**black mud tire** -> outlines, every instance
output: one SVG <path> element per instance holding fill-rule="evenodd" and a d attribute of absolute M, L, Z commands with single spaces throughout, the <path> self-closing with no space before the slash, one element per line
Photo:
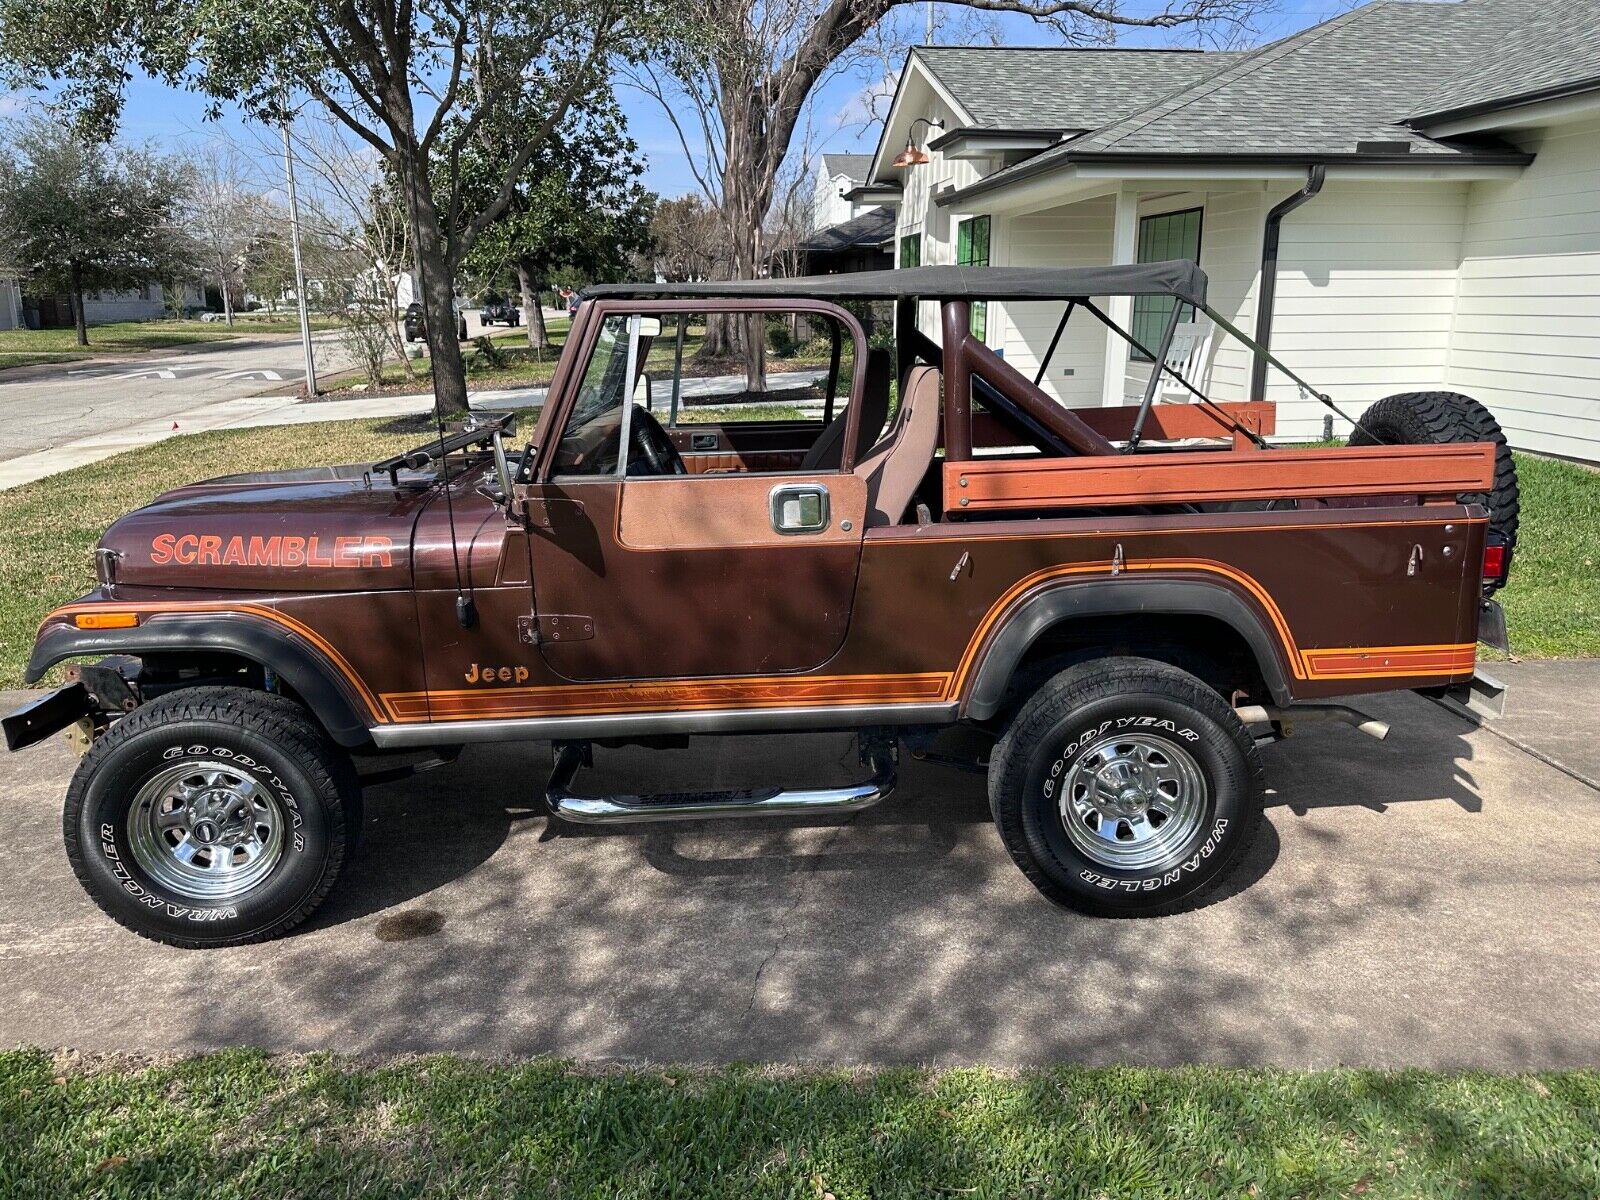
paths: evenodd
<path fill-rule="evenodd" d="M 328 895 L 353 848 L 361 823 L 360 785 L 349 756 L 329 738 L 301 705 L 282 697 L 242 688 L 200 687 L 165 694 L 117 721 L 89 750 L 70 783 L 63 815 L 64 842 L 73 870 L 89 895 L 107 915 L 143 937 L 184 948 L 206 948 L 258 942 L 278 937 L 306 920 Z M 224 900 L 203 900 L 174 891 L 141 867 L 130 845 L 130 810 L 140 787 L 168 765 L 186 758 L 224 762 L 261 786 L 278 803 L 284 829 L 281 852 L 269 873 L 240 895 Z"/>
<path fill-rule="evenodd" d="M 1482 505 L 1489 513 L 1491 530 L 1504 537 L 1508 563 L 1516 543 L 1520 513 L 1519 487 L 1512 454 L 1497 420 L 1483 404 L 1463 394 L 1439 391 L 1396 394 L 1378 401 L 1367 409 L 1349 440 L 1349 445 L 1414 445 L 1489 442 L 1496 446 L 1494 482 L 1490 492 L 1461 494 L 1461 502 Z"/>
<path fill-rule="evenodd" d="M 1161 915 L 1189 907 L 1219 883 L 1238 862 L 1255 837 L 1263 815 L 1265 776 L 1253 739 L 1223 698 L 1191 674 L 1165 663 L 1133 657 L 1107 657 L 1075 665 L 1050 678 L 1025 703 L 994 750 L 987 775 L 991 810 L 1007 853 L 1039 891 L 1056 904 L 1099 917 L 1140 917 Z M 1119 732 L 1133 732 L 1184 749 L 1206 783 L 1195 832 L 1158 863 L 1140 868 L 1115 867 L 1093 860 L 1074 844 L 1052 792 L 1093 748 Z"/>

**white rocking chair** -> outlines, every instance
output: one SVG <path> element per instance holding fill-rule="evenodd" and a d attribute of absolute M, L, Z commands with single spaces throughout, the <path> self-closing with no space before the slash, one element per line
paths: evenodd
<path fill-rule="evenodd" d="M 1202 378 L 1214 329 L 1212 322 L 1198 317 L 1176 325 L 1165 361 L 1167 366 L 1178 373 L 1195 387 L 1204 390 L 1205 382 Z M 1158 385 L 1156 399 L 1162 403 L 1193 401 L 1193 394 L 1168 372 L 1162 371 Z"/>

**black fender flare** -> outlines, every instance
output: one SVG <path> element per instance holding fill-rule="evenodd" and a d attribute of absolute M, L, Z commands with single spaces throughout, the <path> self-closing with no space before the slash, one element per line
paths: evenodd
<path fill-rule="evenodd" d="M 40 632 L 23 678 L 30 684 L 38 680 L 48 668 L 67 658 L 121 653 L 138 657 L 153 653 L 223 653 L 242 657 L 271 670 L 298 694 L 333 739 L 343 747 L 356 747 L 371 741 L 368 723 L 360 716 L 362 707 L 340 680 L 340 673 L 324 654 L 284 630 L 244 614 L 223 611 L 200 614 L 163 614 L 160 618 L 126 629 L 84 630 L 69 624 L 55 624 Z"/>
<path fill-rule="evenodd" d="M 1194 580 L 1140 578 L 1095 580 L 1052 585 L 1020 603 L 991 640 L 973 672 L 963 715 L 982 721 L 996 714 L 1015 670 L 1031 645 L 1051 627 L 1078 618 L 1104 616 L 1203 616 L 1220 620 L 1240 635 L 1250 649 L 1275 703 L 1288 704 L 1291 695 L 1280 652 L 1289 652 L 1246 601 L 1222 585 Z"/>

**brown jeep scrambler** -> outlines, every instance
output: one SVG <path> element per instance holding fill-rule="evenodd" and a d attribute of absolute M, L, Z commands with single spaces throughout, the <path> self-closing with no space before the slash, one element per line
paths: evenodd
<path fill-rule="evenodd" d="M 546 796 L 553 824 L 855 812 L 890 793 L 899 750 L 948 761 L 950 742 L 974 744 L 1002 842 L 1022 870 L 1051 901 L 1108 917 L 1158 914 L 1190 902 L 1241 858 L 1263 815 L 1262 742 L 1329 715 L 1381 736 L 1382 725 L 1333 702 L 1352 694 L 1405 689 L 1478 709 L 1499 702 L 1499 686 L 1474 671 L 1477 641 L 1505 642 L 1498 604 L 1515 539 L 1516 482 L 1501 430 L 1476 401 L 1442 392 L 1393 396 L 1366 410 L 1348 447 L 1271 448 L 1272 404 L 1212 402 L 1175 362 L 1174 329 L 1201 313 L 1244 343 L 1215 373 L 1269 364 L 1332 405 L 1207 305 L 1205 276 L 1190 262 L 1082 269 L 927 267 L 821 278 L 593 288 L 576 318 L 532 440 L 517 450 L 507 417 L 476 424 L 381 463 L 221 478 L 176 489 L 113 524 L 96 553 L 100 587 L 44 619 L 26 677 L 73 658 L 66 685 L 4 720 L 12 750 L 69 727 L 87 749 L 64 804 L 66 850 L 82 883 L 107 914 L 145 936 L 196 948 L 273 937 L 307 919 L 332 887 L 361 829 L 361 782 L 448 759 L 470 742 L 550 740 L 554 761 Z M 580 795 L 573 781 L 596 747 L 803 729 L 856 732 L 867 779 L 849 787 L 636 796 Z M 728 380 L 685 377 L 685 331 L 711 320 L 750 339 L 800 339 L 828 349 L 828 369 L 771 374 L 772 393 L 728 395 Z M 1093 373 L 1110 329 L 1154 365 L 1140 405 L 1070 410 L 1039 387 L 1056 353 Z M 1046 360 L 1027 378 L 972 331 L 986 301 L 1064 304 Z M 756 405 L 797 380 L 814 419 L 773 420 Z M 854 309 L 894 302 L 894 350 L 874 346 Z M 1132 296 L 1142 340 L 1107 314 L 1104 296 Z M 743 421 L 695 422 L 707 398 Z M 1194 402 L 1155 404 L 1174 385 Z"/>

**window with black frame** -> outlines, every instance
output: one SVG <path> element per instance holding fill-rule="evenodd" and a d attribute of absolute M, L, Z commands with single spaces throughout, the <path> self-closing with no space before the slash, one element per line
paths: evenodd
<path fill-rule="evenodd" d="M 1167 213 L 1153 214 L 1139 219 L 1137 258 L 1138 263 L 1160 262 L 1175 259 L 1199 260 L 1203 213 L 1200 207 Z M 1129 351 L 1136 361 L 1150 362 L 1152 357 L 1136 348 L 1141 345 L 1154 351 L 1159 345 L 1177 300 L 1170 296 L 1139 296 L 1134 299 L 1130 331 L 1136 345 Z M 1193 320 L 1193 306 L 1183 304 L 1178 316 L 1179 321 Z"/>

